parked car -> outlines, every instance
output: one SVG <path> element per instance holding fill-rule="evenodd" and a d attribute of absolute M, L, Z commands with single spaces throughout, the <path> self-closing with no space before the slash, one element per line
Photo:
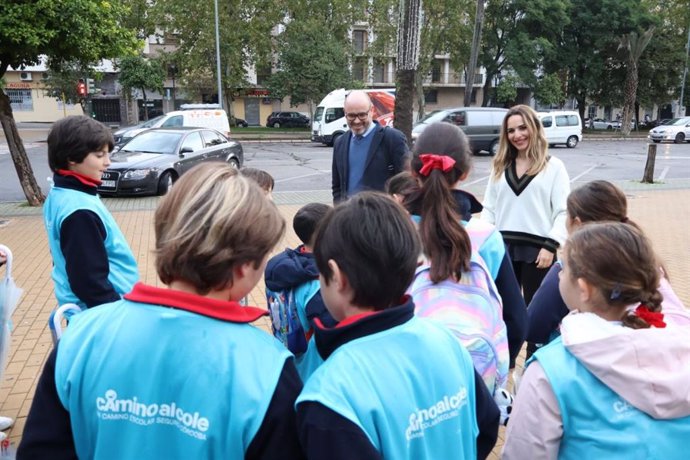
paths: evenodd
<path fill-rule="evenodd" d="M 158 128 L 149 130 L 139 134 L 111 155 L 111 165 L 103 175 L 98 191 L 103 195 L 164 195 L 181 175 L 197 164 L 208 161 L 223 161 L 239 169 L 243 163 L 243 150 L 241 144 L 227 138 L 217 130 L 201 128 L 179 127 L 177 128 Z"/>
<path fill-rule="evenodd" d="M 588 127 L 591 129 L 600 130 L 611 130 L 616 129 L 617 126 L 621 126 L 619 122 L 612 121 L 608 121 L 600 118 L 595 118 L 589 121 Z"/>
<path fill-rule="evenodd" d="M 235 126 L 240 127 L 244 127 L 244 128 L 248 127 L 248 123 L 243 119 L 235 117 L 234 119 L 235 121 Z"/>
<path fill-rule="evenodd" d="M 310 118 L 298 112 L 290 111 L 281 111 L 279 112 L 272 112 L 267 119 L 266 126 L 275 128 L 286 127 L 308 127 L 310 124 Z"/>
<path fill-rule="evenodd" d="M 539 113 L 545 135 L 550 146 L 558 144 L 564 144 L 569 148 L 574 148 L 582 139 L 582 123 L 578 112 L 574 111 L 553 111 L 551 112 L 543 112 Z"/>
<path fill-rule="evenodd" d="M 648 138 L 656 143 L 666 140 L 667 141 L 672 141 L 675 143 L 682 143 L 686 141 L 690 141 L 690 117 L 685 117 L 681 118 L 677 118 L 670 121 L 666 124 L 658 126 L 650 130 Z"/>
<path fill-rule="evenodd" d="M 483 150 L 493 155 L 497 152 L 500 135 L 501 125 L 508 110 L 503 108 L 479 107 L 461 107 L 449 109 L 439 110 L 430 114 L 412 127 L 412 137 L 413 143 L 429 125 L 436 122 L 446 122 L 454 124 L 463 130 L 469 140 L 471 149 L 475 154 Z"/>

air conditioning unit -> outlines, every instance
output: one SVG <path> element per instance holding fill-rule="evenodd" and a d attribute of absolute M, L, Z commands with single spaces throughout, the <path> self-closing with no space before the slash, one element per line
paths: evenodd
<path fill-rule="evenodd" d="M 20 80 L 23 81 L 32 81 L 32 73 L 30 72 L 21 72 L 20 75 Z"/>

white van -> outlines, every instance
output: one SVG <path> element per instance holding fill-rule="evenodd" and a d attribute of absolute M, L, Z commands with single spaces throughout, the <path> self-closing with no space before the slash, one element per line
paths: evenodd
<path fill-rule="evenodd" d="M 142 132 L 148 129 L 163 127 L 194 127 L 215 129 L 225 135 L 226 137 L 230 135 L 230 128 L 227 113 L 215 104 L 185 104 L 181 106 L 182 110 L 169 112 L 140 124 L 119 130 L 114 133 L 115 145 L 120 146 L 127 142 L 132 138 Z"/>
<path fill-rule="evenodd" d="M 550 146 L 558 144 L 564 144 L 569 148 L 574 148 L 582 139 L 582 121 L 577 111 L 553 111 L 551 112 L 540 112 L 539 116 L 541 120 L 547 140 Z"/>
<path fill-rule="evenodd" d="M 338 89 L 328 94 L 318 105 L 314 114 L 312 125 L 312 142 L 322 143 L 332 146 L 336 139 L 349 129 L 345 118 L 344 109 L 345 96 L 352 90 Z M 374 110 L 374 119 L 382 126 L 392 125 L 395 100 L 395 89 L 370 89 L 365 91 L 370 96 Z"/>

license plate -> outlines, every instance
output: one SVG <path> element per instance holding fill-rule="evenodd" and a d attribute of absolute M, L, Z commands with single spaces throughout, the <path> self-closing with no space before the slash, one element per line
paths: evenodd
<path fill-rule="evenodd" d="M 102 180 L 101 183 L 101 187 L 114 188 L 116 187 L 116 181 L 112 180 Z"/>

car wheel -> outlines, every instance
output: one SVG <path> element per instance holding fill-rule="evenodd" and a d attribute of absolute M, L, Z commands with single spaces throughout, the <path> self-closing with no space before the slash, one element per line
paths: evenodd
<path fill-rule="evenodd" d="M 280 128 L 281 126 L 282 125 L 278 122 L 274 122 L 272 126 L 274 127 L 272 128 Z"/>
<path fill-rule="evenodd" d="M 568 137 L 566 144 L 568 148 L 575 148 L 579 142 L 577 136 L 573 136 L 575 135 Z"/>
<path fill-rule="evenodd" d="M 677 134 L 674 140 L 674 143 L 683 143 L 685 140 L 685 136 L 683 132 Z"/>
<path fill-rule="evenodd" d="M 488 151 L 491 156 L 495 156 L 498 150 L 499 142 L 498 140 L 494 140 L 490 145 Z"/>
<path fill-rule="evenodd" d="M 338 133 L 340 134 L 337 134 L 333 135 L 331 143 L 327 145 L 330 147 L 334 146 L 337 140 L 342 134 Z"/>
<path fill-rule="evenodd" d="M 234 169 L 238 169 L 240 168 L 239 161 L 235 158 L 231 158 L 226 162 Z"/>
<path fill-rule="evenodd" d="M 609 130 L 613 130 L 613 126 L 609 125 L 608 125 L 606 129 Z"/>
<path fill-rule="evenodd" d="M 157 191 L 157 194 L 160 196 L 167 194 L 173 184 L 174 180 L 172 173 L 170 171 L 166 171 L 166 172 L 162 174 L 159 180 Z"/>

